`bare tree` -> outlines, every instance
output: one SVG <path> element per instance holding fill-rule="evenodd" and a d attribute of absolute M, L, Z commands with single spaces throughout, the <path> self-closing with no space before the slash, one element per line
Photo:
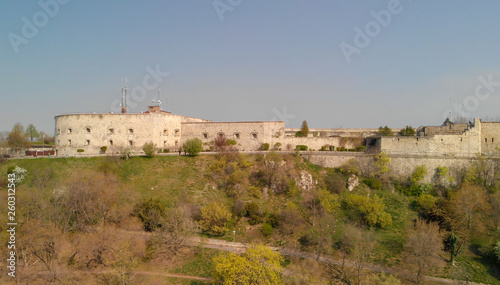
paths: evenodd
<path fill-rule="evenodd" d="M 192 235 L 196 232 L 196 225 L 191 217 L 187 208 L 183 207 L 175 207 L 167 210 L 165 216 L 161 221 L 162 226 L 154 232 L 149 242 L 150 245 L 153 249 L 156 256 L 160 258 L 167 259 L 174 257 L 178 254 L 180 249 L 186 246 L 188 237 Z"/>
<path fill-rule="evenodd" d="M 416 283 L 420 284 L 423 276 L 429 269 L 437 265 L 439 258 L 439 254 L 442 250 L 442 238 L 439 231 L 439 226 L 435 223 L 427 223 L 423 220 L 419 219 L 410 233 L 405 247 L 407 264 L 415 268 L 416 272 Z"/>

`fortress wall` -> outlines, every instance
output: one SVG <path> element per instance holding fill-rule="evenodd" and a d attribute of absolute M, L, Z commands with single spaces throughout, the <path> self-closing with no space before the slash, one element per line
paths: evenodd
<path fill-rule="evenodd" d="M 499 153 L 500 149 L 500 122 L 481 122 L 481 147 L 482 153 L 490 155 L 497 153 Z"/>
<path fill-rule="evenodd" d="M 428 172 L 423 181 L 425 183 L 429 183 L 435 179 L 437 167 L 442 166 L 447 166 L 450 170 L 449 174 L 457 181 L 461 179 L 467 168 L 475 158 L 457 157 L 424 157 L 408 156 L 390 155 L 391 162 L 390 167 L 392 176 L 407 178 L 411 176 L 417 166 L 425 165 Z M 374 165 L 375 155 L 351 153 L 336 153 L 334 154 L 303 154 L 302 156 L 313 164 L 331 168 L 338 168 L 351 159 L 355 159 L 362 170 L 363 175 L 368 175 L 375 171 Z"/>
<path fill-rule="evenodd" d="M 432 156 L 474 156 L 481 152 L 481 123 L 477 118 L 475 124 L 476 125 L 460 134 L 445 134 L 430 136 L 418 136 L 406 137 L 402 136 L 384 137 L 380 137 L 380 151 L 390 154 L 417 155 Z"/>
<path fill-rule="evenodd" d="M 186 122 L 182 123 L 183 135 L 182 142 L 194 138 L 200 138 L 204 143 L 204 147 L 207 149 L 219 135 L 224 135 L 229 139 L 234 139 L 237 143 L 238 149 L 244 151 L 258 150 L 263 143 L 269 143 L 271 147 L 274 143 L 283 141 L 284 135 L 284 122 L 259 121 L 257 122 L 212 122 L 196 123 Z"/>
<path fill-rule="evenodd" d="M 101 146 L 108 146 L 107 154 L 119 152 L 126 148 L 130 148 L 135 152 L 142 152 L 142 147 L 144 143 L 151 141 L 161 148 L 175 148 L 180 143 L 181 131 L 181 117 L 167 113 L 144 113 L 140 114 L 76 114 L 56 116 L 55 121 L 56 134 L 55 139 L 57 155 L 61 156 L 68 155 L 77 155 L 77 149 L 85 149 L 83 154 L 88 155 L 99 154 Z M 86 145 L 88 140 L 91 145 Z M 90 132 L 86 129 L 89 128 Z"/>
<path fill-rule="evenodd" d="M 357 138 L 335 137 L 286 137 L 282 143 L 282 150 L 294 150 L 297 145 L 307 145 L 309 150 L 320 150 L 322 146 L 329 145 L 333 145 L 335 148 L 339 146 L 343 146 L 349 149 L 354 148 L 362 145 L 363 138 Z"/>

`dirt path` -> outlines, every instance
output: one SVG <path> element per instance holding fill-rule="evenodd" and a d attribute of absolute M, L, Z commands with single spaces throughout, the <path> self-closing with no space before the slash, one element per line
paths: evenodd
<path fill-rule="evenodd" d="M 211 281 L 214 279 L 210 278 L 196 276 L 192 276 L 178 273 L 157 272 L 149 271 L 134 271 L 130 274 L 133 275 L 140 275 L 157 276 L 166 277 L 177 278 L 194 280 L 203 281 Z M 117 272 L 112 270 L 102 270 L 92 271 L 76 270 L 72 270 L 71 274 L 117 274 Z"/>
<path fill-rule="evenodd" d="M 231 242 L 223 240 L 198 237 L 191 237 L 188 242 L 191 246 L 197 246 L 201 245 L 202 247 L 209 248 L 237 253 L 244 253 L 250 244 L 235 242 Z M 406 270 L 386 267 L 367 263 L 364 263 L 363 268 L 370 271 L 408 277 L 412 277 L 414 274 Z M 290 250 L 290 249 L 274 247 L 268 247 L 273 250 L 278 251 L 285 255 L 293 256 L 306 259 L 311 259 L 316 260 L 317 255 L 312 253 Z M 429 276 L 423 276 L 423 280 L 443 284 L 457 284 L 455 280 Z M 331 256 L 322 255 L 318 260 L 320 262 L 337 265 L 341 265 L 342 262 Z M 147 232 L 139 231 L 132 231 L 118 230 L 123 233 L 132 236 L 139 236 L 143 238 L 148 238 L 151 234 Z M 353 268 L 355 267 L 354 262 L 346 261 L 345 266 Z M 469 280 L 468 284 L 473 285 L 487 285 L 487 284 L 471 282 Z"/>

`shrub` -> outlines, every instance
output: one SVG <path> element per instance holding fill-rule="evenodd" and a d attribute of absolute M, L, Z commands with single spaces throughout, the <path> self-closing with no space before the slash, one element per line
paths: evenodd
<path fill-rule="evenodd" d="M 347 149 L 347 151 L 351 152 L 355 152 L 357 150 L 355 149 Z"/>
<path fill-rule="evenodd" d="M 364 146 L 358 146 L 357 148 L 356 146 L 356 151 L 359 152 L 365 152 L 366 147 Z"/>
<path fill-rule="evenodd" d="M 262 143 L 261 147 L 260 145 L 260 150 L 265 151 L 269 150 L 270 146 L 269 143 Z"/>
<path fill-rule="evenodd" d="M 266 218 L 266 223 L 270 225 L 271 225 L 272 228 L 277 228 L 280 224 L 280 218 L 278 214 L 272 213 Z"/>
<path fill-rule="evenodd" d="M 200 138 L 194 138 L 186 141 L 183 146 L 184 151 L 186 151 L 189 155 L 194 156 L 198 155 L 203 149 L 203 144 Z"/>
<path fill-rule="evenodd" d="M 269 224 L 268 223 L 264 223 L 261 228 L 261 230 L 260 228 L 262 234 L 266 237 L 270 236 L 271 234 L 272 236 L 273 231 L 273 227 Z"/>
<path fill-rule="evenodd" d="M 163 149 L 163 153 L 169 153 L 169 149 Z"/>
<path fill-rule="evenodd" d="M 80 153 L 84 152 L 84 149 L 77 149 L 77 152 Z"/>
<path fill-rule="evenodd" d="M 296 148 L 296 150 L 301 151 L 306 151 L 308 150 L 308 146 L 304 145 L 297 145 Z"/>
<path fill-rule="evenodd" d="M 100 149 L 102 153 L 105 153 L 107 150 L 107 146 L 102 146 Z"/>
<path fill-rule="evenodd" d="M 336 148 L 332 145 L 330 145 L 329 148 L 330 151 L 334 151 L 335 149 Z"/>
<path fill-rule="evenodd" d="M 329 150 L 330 146 L 329 145 L 326 145 L 322 146 L 320 150 L 322 151 L 326 151 Z"/>
<path fill-rule="evenodd" d="M 147 157 L 151 158 L 155 156 L 156 154 L 156 145 L 152 142 L 148 142 L 143 145 L 142 149 Z"/>
<path fill-rule="evenodd" d="M 128 148 L 127 148 L 123 150 L 121 157 L 122 159 L 127 160 L 131 158 L 132 154 L 132 150 Z"/>
<path fill-rule="evenodd" d="M 427 173 L 427 170 L 425 165 L 419 165 L 421 166 L 417 166 L 411 176 L 411 182 L 416 185 L 420 183 L 423 179 Z"/>
<path fill-rule="evenodd" d="M 8 170 L 8 174 L 14 174 L 15 176 L 14 184 L 17 185 L 18 185 L 23 182 L 27 175 L 28 171 L 25 169 L 18 166 L 13 167 L 13 169 L 11 165 Z"/>
<path fill-rule="evenodd" d="M 370 226 L 375 226 L 379 227 L 384 228 L 388 227 L 392 225 L 392 216 L 385 211 L 385 205 L 382 200 L 382 199 L 375 195 L 372 197 L 368 197 L 357 194 L 352 194 L 346 197 L 346 202 L 347 208 L 352 211 L 353 218 L 361 219 L 364 222 Z"/>
<path fill-rule="evenodd" d="M 303 133 L 301 131 L 297 131 L 295 134 L 295 137 L 304 137 Z"/>
<path fill-rule="evenodd" d="M 279 142 L 278 142 L 274 144 L 273 149 L 276 150 L 281 150 L 281 147 L 283 145 Z"/>
<path fill-rule="evenodd" d="M 210 235 L 218 236 L 222 235 L 229 230 L 227 227 L 227 223 L 231 217 L 231 213 L 223 206 L 216 202 L 215 202 L 203 207 L 201 210 L 200 226 L 203 231 Z"/>
<path fill-rule="evenodd" d="M 227 145 L 230 146 L 235 145 L 237 144 L 236 140 L 232 139 L 227 139 L 226 142 Z"/>
<path fill-rule="evenodd" d="M 246 216 L 245 214 L 245 216 L 249 218 L 249 223 L 250 225 L 254 225 L 262 222 L 263 221 L 262 214 L 260 210 L 258 205 L 254 202 L 252 202 L 245 205 Z"/>
<path fill-rule="evenodd" d="M 162 226 L 160 222 L 165 213 L 165 209 L 158 199 L 153 200 L 151 197 L 151 199 L 140 202 L 136 204 L 133 211 L 133 215 L 139 218 L 143 224 L 144 231 L 152 231 Z"/>
<path fill-rule="evenodd" d="M 365 184 L 372 189 L 377 190 L 381 190 L 382 188 L 382 183 L 380 179 L 374 177 L 370 177 L 363 180 L 364 185 Z"/>
<path fill-rule="evenodd" d="M 342 165 L 339 169 L 343 174 L 349 175 L 353 174 L 355 175 L 359 175 L 361 172 L 358 161 L 353 158 L 351 158 Z"/>

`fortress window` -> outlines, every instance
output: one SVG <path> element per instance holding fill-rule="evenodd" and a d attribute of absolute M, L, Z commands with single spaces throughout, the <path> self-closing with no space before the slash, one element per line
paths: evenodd
<path fill-rule="evenodd" d="M 67 131 L 68 134 L 71 134 L 72 133 L 72 129 L 70 127 Z"/>
<path fill-rule="evenodd" d="M 240 133 L 235 133 L 234 136 L 235 139 L 240 139 Z"/>
<path fill-rule="evenodd" d="M 71 140 L 68 140 L 68 145 L 71 146 Z"/>
<path fill-rule="evenodd" d="M 169 130 L 165 129 L 164 128 L 163 133 L 164 136 L 168 136 L 168 131 Z"/>
<path fill-rule="evenodd" d="M 90 128 L 86 128 L 86 132 L 89 133 L 91 132 L 91 129 Z"/>
<path fill-rule="evenodd" d="M 221 138 L 225 137 L 225 134 L 223 132 L 219 132 L 221 133 L 218 133 L 218 137 Z"/>
<path fill-rule="evenodd" d="M 202 134 L 204 139 L 208 139 L 208 133 L 204 133 Z"/>
<path fill-rule="evenodd" d="M 90 140 L 86 140 L 85 145 L 88 145 L 86 146 L 90 145 Z"/>
<path fill-rule="evenodd" d="M 164 146 L 167 146 L 167 141 L 164 141 Z"/>
<path fill-rule="evenodd" d="M 133 146 L 133 141 L 131 140 L 129 140 L 129 145 L 132 146 Z"/>
<path fill-rule="evenodd" d="M 113 134 L 114 133 L 114 129 L 112 128 L 111 128 L 107 131 L 109 131 L 109 133 Z"/>
<path fill-rule="evenodd" d="M 485 138 L 485 143 L 487 143 L 487 138 Z"/>
<path fill-rule="evenodd" d="M 251 135 L 253 139 L 257 139 L 257 133 L 252 133 Z"/>
<path fill-rule="evenodd" d="M 179 136 L 180 135 L 180 131 L 181 130 L 177 129 L 175 131 L 175 136 Z"/>
<path fill-rule="evenodd" d="M 60 133 L 60 129 L 57 129 L 57 134 L 60 135 L 61 131 Z"/>
<path fill-rule="evenodd" d="M 113 144 L 113 140 L 109 140 L 109 145 L 112 146 Z"/>
<path fill-rule="evenodd" d="M 60 145 L 60 140 L 57 140 L 57 145 Z"/>

